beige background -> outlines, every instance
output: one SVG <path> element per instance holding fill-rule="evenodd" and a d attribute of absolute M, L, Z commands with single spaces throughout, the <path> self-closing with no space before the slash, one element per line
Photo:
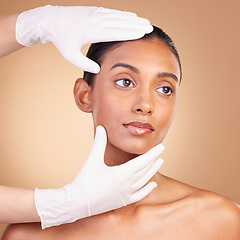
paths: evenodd
<path fill-rule="evenodd" d="M 176 118 L 164 143 L 166 147 L 163 157 L 166 162 L 160 171 L 169 176 L 198 187 L 214 191 L 240 202 L 239 184 L 240 180 L 239 142 L 240 136 L 240 111 L 239 107 L 240 99 L 239 89 L 240 89 L 239 65 L 240 46 L 239 9 L 240 5 L 238 0 L 213 0 L 193 1 L 127 0 L 116 1 L 110 0 L 80 0 L 56 1 L 12 0 L 1 2 L 0 14 L 7 14 L 16 13 L 42 5 L 48 4 L 57 5 L 92 5 L 136 12 L 140 16 L 148 18 L 153 24 L 163 28 L 173 39 L 179 51 L 183 67 L 183 77 L 178 110 Z M 86 158 L 91 147 L 93 137 L 91 116 L 80 112 L 75 106 L 72 91 L 75 80 L 82 75 L 81 71 L 63 59 L 59 52 L 51 44 L 41 45 L 31 48 L 26 48 L 4 58 L 0 59 L 0 109 L 1 113 L 0 128 L 0 184 L 10 186 L 32 188 L 37 187 L 42 188 L 59 187 L 71 181 L 77 173 Z"/>

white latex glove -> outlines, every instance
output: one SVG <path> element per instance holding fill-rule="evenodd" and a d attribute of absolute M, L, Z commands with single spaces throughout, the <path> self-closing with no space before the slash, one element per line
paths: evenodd
<path fill-rule="evenodd" d="M 163 163 L 163 159 L 158 159 L 159 154 L 164 150 L 164 146 L 160 144 L 151 149 L 150 151 L 122 165 L 109 167 L 104 162 L 104 156 L 107 139 L 106 130 L 101 126 L 97 126 L 95 138 L 92 149 L 86 161 L 73 182 L 59 189 L 48 189 L 44 190 L 40 189 L 35 189 L 35 201 L 39 216 L 40 216 L 43 229 L 49 227 L 67 223 L 73 222 L 79 219 L 98 214 L 122 207 L 140 200 L 150 193 L 157 185 L 154 181 L 146 184 L 158 170 Z"/>
<path fill-rule="evenodd" d="M 52 42 L 58 49 L 64 57 L 67 60 L 82 70 L 94 73 L 99 73 L 100 69 L 99 65 L 83 55 L 80 50 L 84 45 L 97 42 L 111 41 L 126 40 L 130 40 L 140 38 L 146 34 L 151 32 L 153 28 L 147 19 L 137 17 L 137 15 L 133 13 L 94 7 L 69 6 L 67 7 L 46 5 L 48 6 L 41 7 L 21 13 L 18 18 L 16 26 L 16 38 L 19 43 L 25 46 L 33 46 L 40 42 L 45 43 Z"/>

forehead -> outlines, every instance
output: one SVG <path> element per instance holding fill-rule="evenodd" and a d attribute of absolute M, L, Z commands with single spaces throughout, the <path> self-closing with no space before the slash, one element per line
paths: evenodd
<path fill-rule="evenodd" d="M 159 72 L 169 72 L 175 74 L 180 80 L 180 71 L 178 62 L 174 54 L 170 50 L 168 46 L 163 42 L 154 38 L 153 40 L 143 40 L 129 41 L 121 43 L 118 47 L 111 50 L 106 53 L 103 59 L 101 66 L 101 73 L 109 70 L 117 63 L 126 63 L 131 65 L 137 68 L 141 71 L 148 70 L 152 72 L 156 71 Z"/>

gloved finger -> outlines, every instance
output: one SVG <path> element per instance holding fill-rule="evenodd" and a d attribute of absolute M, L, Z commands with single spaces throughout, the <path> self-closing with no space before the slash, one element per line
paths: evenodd
<path fill-rule="evenodd" d="M 142 35 L 144 35 L 153 31 L 153 26 L 151 25 L 144 25 L 125 22 L 121 22 L 115 26 L 115 24 L 113 23 L 105 23 L 101 26 L 99 31 L 101 31 L 102 36 L 98 36 L 98 38 L 106 37 L 107 36 L 111 38 L 112 34 L 113 36 L 120 33 L 123 34 L 123 33 L 126 34 L 126 33 L 131 36 L 134 33 L 142 33 Z"/>
<path fill-rule="evenodd" d="M 139 30 L 148 31 L 153 30 L 153 26 L 151 24 L 147 23 L 137 22 L 133 21 L 129 21 L 125 19 L 108 18 L 101 21 L 101 25 L 97 26 L 98 27 L 102 30 L 103 29 L 110 29 L 115 30 L 113 29 L 124 30 Z"/>
<path fill-rule="evenodd" d="M 157 172 L 164 162 L 160 157 L 159 159 L 157 159 L 147 171 L 148 172 L 143 173 L 142 171 L 141 175 L 139 175 L 135 184 L 133 184 L 133 186 L 136 190 L 139 189 L 147 183 L 156 173 Z M 134 177 L 136 177 L 135 175 Z"/>
<path fill-rule="evenodd" d="M 157 187 L 157 183 L 155 182 L 151 182 L 149 183 L 145 186 L 143 187 L 139 190 L 134 193 L 130 196 L 130 202 L 133 203 L 141 200 L 149 194 L 153 189 Z"/>
<path fill-rule="evenodd" d="M 127 15 L 132 16 L 137 16 L 137 14 L 135 13 L 130 12 L 126 11 L 117 10 L 115 9 L 111 9 L 100 7 L 94 12 L 100 13 L 111 14 L 119 14 L 127 16 Z"/>
<path fill-rule="evenodd" d="M 132 177 L 133 175 L 136 180 L 141 178 L 141 176 L 145 176 L 143 175 L 147 174 L 148 170 L 149 172 L 150 170 L 156 162 L 162 161 L 161 162 L 163 165 L 164 161 L 160 158 L 157 156 L 157 158 L 145 167 L 134 173 L 133 173 Z"/>
<path fill-rule="evenodd" d="M 94 12 L 97 13 L 103 13 L 102 17 L 105 18 L 109 18 L 113 17 L 115 18 L 124 19 L 128 21 L 140 22 L 141 23 L 150 24 L 150 21 L 148 19 L 140 17 L 138 17 L 136 13 L 129 12 L 125 11 L 116 10 L 112 9 L 108 9 L 100 7 Z"/>
<path fill-rule="evenodd" d="M 116 41 L 120 41 L 131 40 L 138 39 L 144 36 L 145 34 L 145 32 L 143 31 L 134 31 L 126 30 L 128 31 L 120 30 L 111 30 L 109 29 L 103 33 L 105 34 L 103 35 L 97 39 L 91 42 L 94 42 L 92 43 L 101 42 Z"/>
<path fill-rule="evenodd" d="M 162 144 L 159 144 L 155 146 L 147 152 L 123 164 L 118 166 L 118 167 L 122 167 L 126 173 L 127 174 L 132 174 L 136 173 L 141 170 L 152 164 L 152 162 L 156 160 L 161 153 L 162 153 L 165 148 Z"/>
<path fill-rule="evenodd" d="M 122 21 L 126 21 L 130 23 L 135 23 L 135 24 L 137 23 L 145 25 L 150 25 L 150 21 L 148 19 L 139 17 L 136 15 L 129 15 L 123 14 L 119 13 L 121 14 L 106 14 L 102 15 L 101 20 L 109 20 L 113 19 L 111 20 Z"/>
<path fill-rule="evenodd" d="M 66 60 L 67 60 L 80 69 L 84 71 L 90 72 L 96 74 L 100 72 L 100 67 L 97 63 L 86 57 L 81 53 L 80 49 L 78 50 L 72 49 L 72 52 L 68 53 L 68 56 L 64 56 Z"/>
<path fill-rule="evenodd" d="M 99 159 L 104 161 L 104 157 L 107 141 L 107 136 L 105 128 L 102 126 L 100 125 L 96 127 L 96 131 L 94 140 L 92 149 L 90 154 L 93 159 L 93 161 L 99 161 Z"/>

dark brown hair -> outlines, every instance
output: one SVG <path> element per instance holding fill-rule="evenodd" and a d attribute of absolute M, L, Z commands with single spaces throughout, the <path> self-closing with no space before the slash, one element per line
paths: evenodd
<path fill-rule="evenodd" d="M 102 42 L 91 44 L 90 48 L 89 48 L 86 56 L 100 65 L 100 68 L 104 57 L 107 52 L 116 48 L 121 44 L 125 42 L 126 41 L 115 41 L 111 42 Z M 180 72 L 180 80 L 181 82 L 182 75 L 182 71 L 180 59 L 178 52 L 171 38 L 161 29 L 157 27 L 153 26 L 153 28 L 154 28 L 152 32 L 148 34 L 146 34 L 139 40 L 143 40 L 150 41 L 156 38 L 165 43 L 169 48 L 176 58 L 179 64 Z M 84 72 L 84 74 L 83 78 L 87 81 L 88 85 L 93 86 L 94 78 L 95 74 L 88 72 Z"/>

